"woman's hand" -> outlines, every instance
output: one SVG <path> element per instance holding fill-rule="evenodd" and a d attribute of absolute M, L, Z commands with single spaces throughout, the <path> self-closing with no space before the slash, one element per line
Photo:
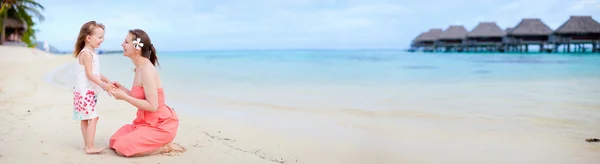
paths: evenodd
<path fill-rule="evenodd" d="M 112 94 L 114 98 L 118 100 L 122 100 L 128 96 L 123 90 L 117 89 L 111 89 L 110 92 Z"/>
<path fill-rule="evenodd" d="M 120 83 L 116 82 L 112 82 L 112 84 L 111 85 L 115 88 L 121 90 L 124 88 Z"/>

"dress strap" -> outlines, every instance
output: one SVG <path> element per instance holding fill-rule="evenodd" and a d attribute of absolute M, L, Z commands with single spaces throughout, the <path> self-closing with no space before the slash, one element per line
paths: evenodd
<path fill-rule="evenodd" d="M 80 54 L 85 51 L 86 51 L 90 52 L 94 57 L 95 55 L 96 54 L 92 51 L 88 49 L 84 48 L 79 52 Z"/>

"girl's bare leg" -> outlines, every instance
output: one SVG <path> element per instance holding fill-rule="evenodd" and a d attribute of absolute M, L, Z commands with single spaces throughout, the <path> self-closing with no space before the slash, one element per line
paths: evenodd
<path fill-rule="evenodd" d="M 88 145 L 87 134 L 87 130 L 89 123 L 88 125 L 88 120 L 81 120 L 81 130 L 84 141 L 84 146 L 87 145 Z"/>
<path fill-rule="evenodd" d="M 85 147 L 86 153 L 90 154 L 94 154 L 102 152 L 107 148 L 105 147 L 95 147 L 94 143 L 95 139 L 96 126 L 98 121 L 99 117 L 97 117 L 90 120 L 89 121 L 87 129 L 86 128 L 87 133 L 86 138 L 87 136 L 87 142 Z"/>

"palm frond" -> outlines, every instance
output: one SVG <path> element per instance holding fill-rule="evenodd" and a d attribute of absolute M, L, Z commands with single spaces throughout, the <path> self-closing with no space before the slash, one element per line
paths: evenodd
<path fill-rule="evenodd" d="M 35 24 L 35 23 L 32 18 L 33 18 L 27 11 L 24 6 L 20 5 L 22 6 L 18 6 L 15 8 L 17 11 L 17 16 L 25 23 L 27 27 L 25 30 L 21 40 L 29 46 L 27 47 L 35 47 L 36 44 L 35 44 L 34 40 L 36 39 L 35 32 L 33 28 L 33 27 Z"/>
<path fill-rule="evenodd" d="M 24 21 L 24 22 L 28 27 L 33 26 L 34 22 L 32 18 L 34 18 L 26 11 L 24 6 L 18 6 L 16 7 L 17 11 L 17 15 L 20 19 Z"/>
<path fill-rule="evenodd" d="M 22 6 L 24 10 L 28 13 L 30 13 L 36 17 L 37 17 L 39 21 L 44 21 L 45 19 L 45 17 L 41 14 L 42 13 L 34 8 L 32 8 L 28 6 Z"/>
<path fill-rule="evenodd" d="M 21 5 L 23 5 L 34 8 L 40 8 L 41 10 L 45 10 L 45 9 L 42 5 L 37 2 L 36 2 L 33 0 L 20 0 L 19 3 L 20 1 Z"/>
<path fill-rule="evenodd" d="M 0 14 L 7 14 L 8 10 L 11 9 L 12 5 L 2 3 L 0 9 Z"/>

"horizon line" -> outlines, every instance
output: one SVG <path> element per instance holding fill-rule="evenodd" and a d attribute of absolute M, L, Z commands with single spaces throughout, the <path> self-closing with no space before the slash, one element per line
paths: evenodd
<path fill-rule="evenodd" d="M 349 49 L 321 48 L 284 48 L 278 49 L 280 48 L 276 48 L 270 49 L 271 48 L 267 49 L 208 49 L 186 50 L 167 50 L 163 51 L 157 50 L 159 52 L 191 52 L 212 51 L 368 51 L 377 50 L 382 51 L 380 50 L 387 51 L 405 51 L 409 49 L 407 48 L 367 48 Z M 110 52 L 121 52 L 124 50 L 113 50 L 101 49 L 97 49 L 97 51 Z M 70 51 L 60 51 L 63 52 L 73 52 L 72 50 Z"/>

